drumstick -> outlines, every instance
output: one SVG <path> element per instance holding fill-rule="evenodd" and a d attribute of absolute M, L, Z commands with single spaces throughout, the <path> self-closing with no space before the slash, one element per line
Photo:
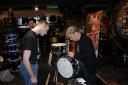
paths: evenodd
<path fill-rule="evenodd" d="M 66 54 L 66 58 L 68 56 L 69 58 L 68 54 L 69 50 L 69 40 L 66 40 L 65 44 L 66 42 L 66 53 L 65 51 Z"/>

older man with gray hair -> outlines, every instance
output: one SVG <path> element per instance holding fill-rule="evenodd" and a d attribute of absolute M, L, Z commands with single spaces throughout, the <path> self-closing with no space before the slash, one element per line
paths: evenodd
<path fill-rule="evenodd" d="M 66 38 L 73 41 L 77 42 L 77 51 L 75 52 L 70 52 L 69 51 L 68 56 L 72 58 L 76 58 L 79 62 L 80 66 L 80 70 L 78 74 L 79 75 L 75 75 L 76 78 L 83 78 L 87 81 L 88 85 L 95 85 L 96 69 L 96 57 L 94 47 L 92 42 L 90 38 L 87 36 L 81 33 L 77 27 L 75 26 L 70 26 L 66 31 Z"/>

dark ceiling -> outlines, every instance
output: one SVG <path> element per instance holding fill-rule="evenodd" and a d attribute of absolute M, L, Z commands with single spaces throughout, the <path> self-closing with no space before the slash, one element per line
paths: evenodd
<path fill-rule="evenodd" d="M 36 5 L 39 6 L 40 9 L 47 9 L 47 6 L 52 6 L 50 5 L 55 6 L 56 6 L 60 9 L 72 8 L 74 7 L 88 9 L 92 8 L 95 9 L 99 8 L 100 9 L 108 8 L 112 7 L 112 6 L 115 2 L 116 1 L 116 2 L 120 0 L 1 0 L 0 1 L 0 11 L 8 11 L 10 6 L 13 10 L 30 10 L 34 9 L 35 4 Z"/>

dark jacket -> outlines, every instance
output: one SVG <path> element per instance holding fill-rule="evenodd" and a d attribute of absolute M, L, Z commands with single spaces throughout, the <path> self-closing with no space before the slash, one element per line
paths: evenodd
<path fill-rule="evenodd" d="M 84 66 L 86 69 L 88 74 L 93 75 L 94 74 L 95 76 L 96 72 L 96 63 L 97 65 L 96 61 L 96 57 L 94 47 L 91 39 L 87 36 L 83 34 L 81 34 L 81 37 L 77 44 L 77 48 L 78 50 L 76 54 L 75 55 L 76 59 L 80 60 L 84 65 Z"/>

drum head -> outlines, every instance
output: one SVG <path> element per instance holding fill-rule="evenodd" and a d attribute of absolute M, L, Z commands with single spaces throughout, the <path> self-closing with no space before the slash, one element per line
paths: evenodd
<path fill-rule="evenodd" d="M 72 77 L 73 73 L 73 69 L 72 65 L 68 59 L 66 58 L 60 58 L 57 62 L 57 67 L 60 74 L 62 76 L 65 78 L 68 78 Z"/>
<path fill-rule="evenodd" d="M 65 46 L 67 44 L 63 43 L 56 43 L 52 44 L 52 46 Z"/>

